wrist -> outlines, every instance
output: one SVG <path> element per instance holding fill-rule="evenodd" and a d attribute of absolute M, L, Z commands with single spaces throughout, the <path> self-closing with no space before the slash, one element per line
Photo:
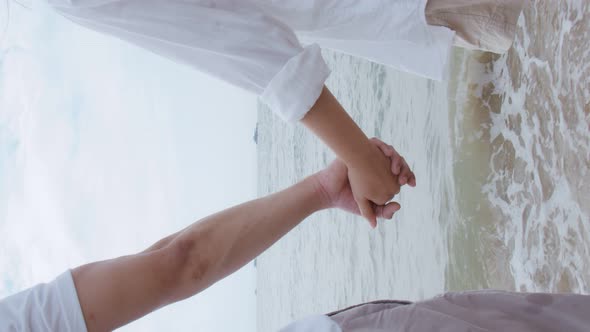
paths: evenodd
<path fill-rule="evenodd" d="M 330 147 L 333 152 L 343 161 L 348 165 L 363 165 L 363 159 L 371 153 L 372 144 L 369 139 L 340 104 L 327 88 L 325 88 L 315 104 L 302 120 L 303 124 Z"/>
<path fill-rule="evenodd" d="M 309 183 L 311 188 L 312 195 L 312 199 L 316 204 L 316 211 L 318 211 L 332 208 L 333 204 L 332 199 L 321 180 L 321 172 L 316 173 L 308 178 Z"/>
<path fill-rule="evenodd" d="M 356 169 L 363 168 L 369 161 L 373 159 L 374 147 L 366 136 L 362 138 L 364 139 L 359 139 L 351 149 L 351 153 L 345 158 L 341 158 L 349 169 Z"/>

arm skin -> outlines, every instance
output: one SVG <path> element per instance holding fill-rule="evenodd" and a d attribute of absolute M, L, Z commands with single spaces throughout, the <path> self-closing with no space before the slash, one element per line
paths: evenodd
<path fill-rule="evenodd" d="M 383 205 L 399 193 L 400 185 L 408 184 L 415 187 L 415 176 L 404 161 L 397 165 L 393 165 L 384 153 L 378 147 L 373 144 L 350 117 L 329 90 L 325 87 L 315 104 L 302 120 L 303 124 L 327 144 L 349 168 L 349 176 L 355 199 L 363 216 L 369 221 L 372 226 L 376 227 L 375 205 Z"/>
<path fill-rule="evenodd" d="M 73 269 L 72 274 L 88 331 L 111 331 L 162 307 L 195 295 L 238 269 L 260 254 L 311 214 L 322 209 L 337 207 L 359 215 L 359 210 L 355 203 L 347 176 L 348 170 L 343 162 L 335 161 L 330 167 L 285 190 L 229 209 L 208 217 L 175 234 L 168 236 L 141 253 L 86 265 Z M 396 202 L 376 208 L 377 215 L 390 219 L 400 207 Z"/>

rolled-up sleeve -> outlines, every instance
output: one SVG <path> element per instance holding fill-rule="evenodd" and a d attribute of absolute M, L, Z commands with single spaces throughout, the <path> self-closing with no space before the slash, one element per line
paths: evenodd
<path fill-rule="evenodd" d="M 49 4 L 61 14 L 73 21 L 88 28 L 114 36 L 178 62 L 183 63 L 232 84 L 259 95 L 264 103 L 285 120 L 296 121 L 302 119 L 316 101 L 330 72 L 317 45 L 302 47 L 293 31 L 286 25 L 257 6 L 253 0 L 197 0 L 191 1 L 167 0 L 48 0 Z"/>
<path fill-rule="evenodd" d="M 281 117 L 287 121 L 297 121 L 302 119 L 309 110 L 315 103 L 321 93 L 325 81 L 330 73 L 322 57 L 319 46 L 315 45 L 310 45 L 301 52 L 290 59 L 287 62 L 272 79 L 262 94 L 261 99 L 272 109 L 278 112 Z"/>

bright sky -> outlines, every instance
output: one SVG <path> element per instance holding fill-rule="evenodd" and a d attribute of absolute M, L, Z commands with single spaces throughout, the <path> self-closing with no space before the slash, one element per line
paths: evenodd
<path fill-rule="evenodd" d="M 214 79 L 121 42 L 78 27 L 62 18 L 43 10 L 32 12 L 12 5 L 8 30 L 4 33 L 4 21 L 0 18 L 0 165 L 0 298 L 39 283 L 49 281 L 69 268 L 88 262 L 140 251 L 159 239 L 209 214 L 254 197 L 256 193 L 256 150 L 252 138 L 256 120 L 256 98 Z M 131 331 L 255 331 L 255 269 L 250 266 L 190 300 L 169 307 L 122 330 Z M 8 11 L 1 3 L 0 16 Z"/>

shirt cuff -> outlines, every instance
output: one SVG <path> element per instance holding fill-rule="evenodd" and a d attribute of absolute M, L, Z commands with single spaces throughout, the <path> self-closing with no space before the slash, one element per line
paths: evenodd
<path fill-rule="evenodd" d="M 321 94 L 324 84 L 330 74 L 330 70 L 322 57 L 320 48 L 316 43 L 307 47 L 301 52 L 289 60 L 279 72 L 270 82 L 264 91 L 261 96 L 261 101 L 266 104 L 285 121 L 290 122 L 295 122 L 301 120 L 307 113 L 315 103 Z"/>

